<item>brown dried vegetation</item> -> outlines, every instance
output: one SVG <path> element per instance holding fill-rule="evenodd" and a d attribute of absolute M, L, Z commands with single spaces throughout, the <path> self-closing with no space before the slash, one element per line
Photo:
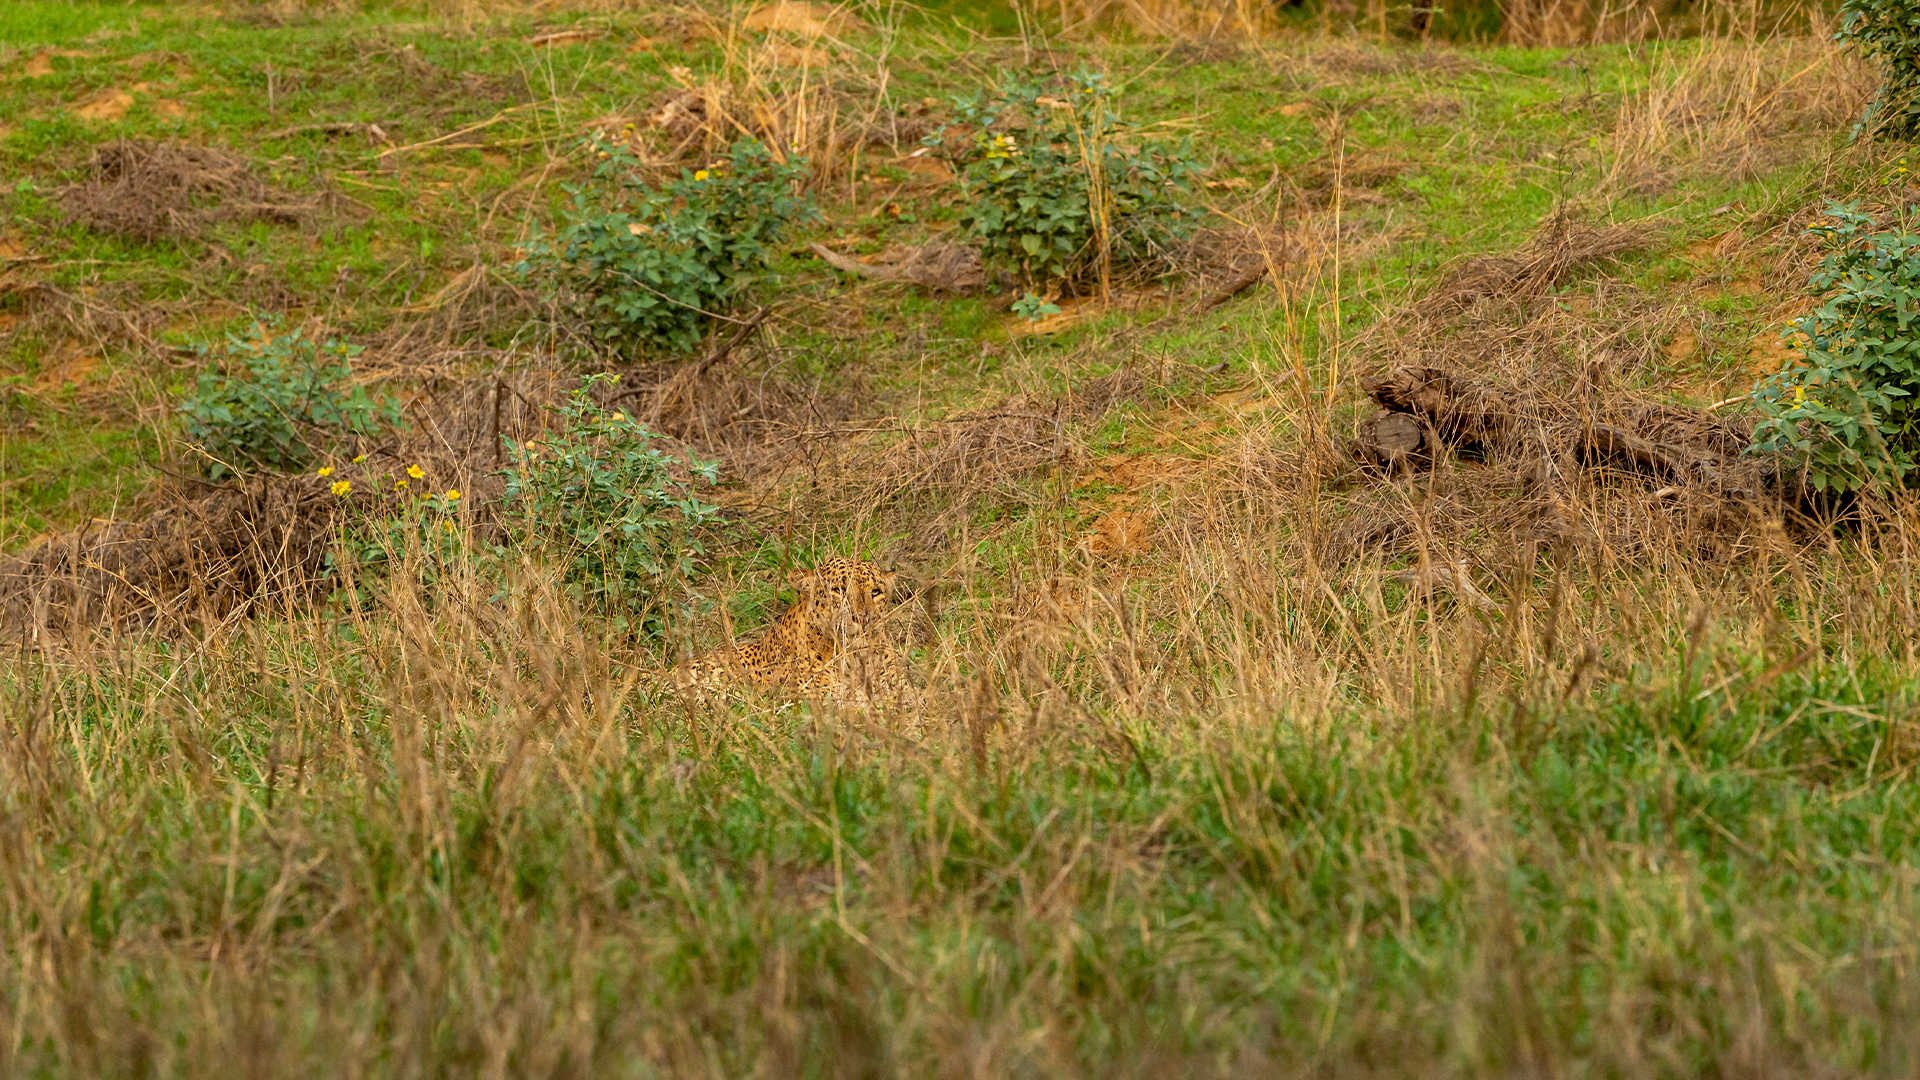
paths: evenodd
<path fill-rule="evenodd" d="M 138 140 L 123 140 L 97 148 L 87 166 L 89 177 L 62 192 L 70 216 L 91 228 L 149 242 L 166 237 L 203 237 L 209 225 L 219 222 L 264 221 L 295 225 L 309 220 L 320 209 L 318 200 L 282 192 L 258 175 L 257 168 L 243 156 L 220 148 Z"/>

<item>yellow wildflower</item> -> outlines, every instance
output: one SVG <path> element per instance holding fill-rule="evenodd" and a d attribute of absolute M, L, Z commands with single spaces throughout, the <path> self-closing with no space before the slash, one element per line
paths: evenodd
<path fill-rule="evenodd" d="M 351 489 L 351 482 L 346 480 L 337 481 L 331 485 L 331 490 L 334 495 L 339 496 L 343 496 L 349 493 Z"/>
<path fill-rule="evenodd" d="M 449 489 L 445 494 L 446 498 L 451 501 L 456 501 L 461 498 L 461 494 L 459 490 L 455 489 Z"/>
<path fill-rule="evenodd" d="M 358 464 L 364 462 L 366 455 L 363 454 L 355 456 L 352 460 L 352 464 Z"/>
<path fill-rule="evenodd" d="M 695 172 L 694 177 L 695 181 L 706 181 L 710 175 L 709 171 L 703 169 Z"/>
<path fill-rule="evenodd" d="M 408 466 L 407 475 L 414 479 L 419 479 L 425 475 L 423 471 L 417 464 Z"/>
<path fill-rule="evenodd" d="M 394 489 L 397 491 L 405 490 L 408 486 L 408 481 L 404 479 L 400 479 L 395 482 Z"/>
<path fill-rule="evenodd" d="M 332 474 L 334 470 L 332 466 L 327 466 L 319 469 L 316 474 L 319 477 L 324 478 Z"/>

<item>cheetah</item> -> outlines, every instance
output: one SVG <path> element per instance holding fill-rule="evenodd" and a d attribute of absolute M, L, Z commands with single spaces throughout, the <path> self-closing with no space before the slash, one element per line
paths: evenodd
<path fill-rule="evenodd" d="M 803 696 L 865 704 L 900 703 L 910 687 L 897 649 L 871 631 L 890 605 L 898 573 L 864 560 L 834 556 L 812 570 L 793 569 L 787 578 L 799 597 L 760 638 L 708 654 L 683 665 L 676 683 L 702 692 L 724 692 L 730 684 L 743 682 L 763 691 L 789 689 Z"/>

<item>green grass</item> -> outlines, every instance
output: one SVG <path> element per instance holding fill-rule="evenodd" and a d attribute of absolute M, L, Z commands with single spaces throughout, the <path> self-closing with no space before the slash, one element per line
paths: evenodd
<path fill-rule="evenodd" d="M 10 906 L 15 945 L 63 965 L 60 983 L 16 982 L 16 1069 L 200 1073 L 240 1053 L 260 1072 L 468 1070 L 487 1062 L 544 1073 L 891 1075 L 958 1054 L 1001 1075 L 1386 1073 L 1695 1075 L 1733 1068 L 1896 1076 L 1915 1067 L 1910 867 L 1920 847 L 1913 787 L 1883 773 L 1891 739 L 1910 738 L 1915 684 L 1904 669 L 1818 662 L 1779 674 L 1761 654 L 1685 649 L 1582 705 L 1556 705 L 1550 684 L 1457 710 L 1398 715 L 1337 704 L 1314 719 L 1242 708 L 1128 723 L 1103 710 L 1010 725 L 983 772 L 965 735 L 760 713 L 705 727 L 623 698 L 574 639 L 520 638 L 546 676 L 469 667 L 491 690 L 468 702 L 440 697 L 478 656 L 434 655 L 374 626 L 349 640 L 318 624 L 215 653 L 124 668 L 16 666 L 7 686 L 11 711 L 51 718 L 10 740 L 11 823 L 42 869 L 15 877 Z M 536 702 L 558 690 L 569 704 L 545 714 Z"/>

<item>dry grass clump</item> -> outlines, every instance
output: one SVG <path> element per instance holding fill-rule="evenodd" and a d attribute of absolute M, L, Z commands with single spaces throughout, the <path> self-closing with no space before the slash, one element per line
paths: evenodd
<path fill-rule="evenodd" d="M 259 176 L 248 158 L 224 149 L 171 142 L 125 139 L 96 148 L 88 164 L 88 178 L 65 189 L 61 196 L 70 216 L 91 228 L 150 242 L 166 237 L 201 237 L 213 223 L 261 221 L 296 225 L 309 219 L 320 207 L 316 200 L 279 191 Z"/>
<path fill-rule="evenodd" d="M 1358 346 L 1375 361 L 1362 387 L 1379 410 L 1359 421 L 1351 451 L 1372 478 L 1333 510 L 1320 554 L 1330 566 L 1343 568 L 1370 551 L 1383 561 L 1456 568 L 1462 560 L 1502 567 L 1510 557 L 1528 565 L 1537 549 L 1581 550 L 1596 561 L 1647 565 L 1685 557 L 1716 561 L 1779 556 L 1790 549 L 1789 531 L 1812 508 L 1796 477 L 1771 460 L 1747 456 L 1748 438 L 1736 416 L 1678 404 L 1636 383 L 1653 366 L 1675 313 L 1643 303 L 1629 286 L 1601 280 L 1587 293 L 1566 290 L 1579 275 L 1652 242 L 1646 223 L 1587 226 L 1564 210 L 1552 213 L 1515 253 L 1469 258 L 1448 274 L 1427 298 L 1378 324 Z"/>
<path fill-rule="evenodd" d="M 1821 138 L 1858 120 L 1881 81 L 1871 64 L 1833 39 L 1831 27 L 1818 20 L 1806 35 L 1762 38 L 1707 36 L 1692 44 L 1663 47 L 1656 52 L 1645 87 L 1623 97 L 1614 124 L 1601 149 L 1604 176 L 1598 190 L 1604 194 L 1656 195 L 1686 176 L 1701 173 L 1744 181 L 1789 157 L 1806 139 Z"/>
<path fill-rule="evenodd" d="M 1056 0 L 1052 12 L 1063 35 L 1075 36 L 1120 30 L 1148 37 L 1189 39 L 1206 43 L 1227 42 L 1271 33 L 1276 24 L 1274 6 L 1250 0 Z"/>
<path fill-rule="evenodd" d="M 472 526 L 487 527 L 499 492 L 503 439 L 525 439 L 546 429 L 548 406 L 566 393 L 569 381 L 550 371 L 523 371 L 457 382 L 411 402 L 412 430 L 393 440 L 329 462 L 327 475 L 263 476 L 220 487 L 186 479 L 175 501 L 134 520 L 94 523 L 45 540 L 17 555 L 0 558 L 0 636 L 34 640 L 155 624 L 173 633 L 200 622 L 304 607 L 326 583 L 329 557 L 342 554 L 346 530 L 395 516 L 424 494 L 461 491 L 463 516 Z M 410 480 L 409 468 L 419 468 L 423 477 Z"/>
<path fill-rule="evenodd" d="M 1480 301 L 1526 305 L 1558 288 L 1577 272 L 1600 266 L 1622 255 L 1644 249 L 1654 236 L 1649 223 L 1637 222 L 1594 225 L 1580 221 L 1572 208 L 1562 208 L 1544 219 L 1526 243 L 1512 254 L 1476 256 L 1465 260 L 1446 274 L 1420 307 L 1422 311 L 1447 315 Z"/>
<path fill-rule="evenodd" d="M 154 335 L 173 313 L 167 303 L 141 302 L 134 287 L 126 283 L 110 283 L 73 291 L 42 280 L 0 280 L 0 296 L 18 295 L 25 310 L 22 317 L 0 332 L 0 347 L 10 344 L 15 338 L 66 339 L 80 343 L 97 355 L 111 348 L 137 347 L 152 350 L 155 346 Z"/>
<path fill-rule="evenodd" d="M 1057 395 L 1015 394 L 984 408 L 966 410 L 940 419 L 908 425 L 888 425 L 895 433 L 848 448 L 830 461 L 838 496 L 877 511 L 905 497 L 936 496 L 944 505 L 941 520 L 962 518 L 981 497 L 1016 494 L 1018 483 L 1037 471 L 1067 462 L 1073 451 L 1067 425 L 1091 423 L 1140 394 L 1146 384 L 1137 372 L 1124 368 L 1103 376 L 1086 380 Z"/>
<path fill-rule="evenodd" d="M 857 379 L 843 380 L 830 389 L 802 384 L 783 372 L 779 356 L 774 350 L 739 349 L 739 357 L 717 353 L 702 362 L 662 364 L 623 372 L 620 383 L 603 404 L 624 408 L 650 428 L 720 460 L 729 475 L 759 481 L 773 480 L 798 466 L 810 464 L 844 435 L 848 422 L 867 406 L 870 394 Z"/>
<path fill-rule="evenodd" d="M 826 184 L 854 176 L 859 158 L 874 148 L 896 152 L 902 135 L 888 95 L 887 44 L 891 31 L 873 29 L 841 9 L 822 4 L 777 0 L 723 21 L 695 12 L 705 23 L 702 35 L 724 42 L 723 56 L 712 69 L 697 73 L 681 65 L 669 69 L 678 86 L 665 94 L 647 114 L 645 127 L 656 134 L 666 161 L 708 160 L 742 137 L 760 139 L 780 161 L 791 155 L 806 155 L 816 183 Z M 880 43 L 869 48 L 863 40 L 877 38 Z"/>

